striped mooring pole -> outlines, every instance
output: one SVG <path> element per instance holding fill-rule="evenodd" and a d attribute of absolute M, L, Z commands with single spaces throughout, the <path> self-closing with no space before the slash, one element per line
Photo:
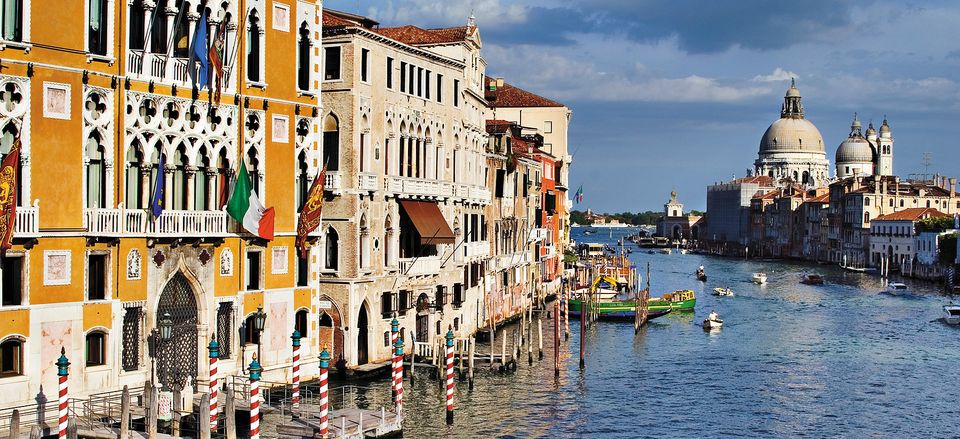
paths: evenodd
<path fill-rule="evenodd" d="M 292 400 L 291 405 L 294 412 L 294 417 L 296 417 L 296 411 L 299 410 L 300 402 L 300 359 L 301 335 L 298 330 L 294 330 L 291 336 L 293 357 L 292 364 Z"/>
<path fill-rule="evenodd" d="M 403 398 L 403 381 L 402 377 L 403 365 L 403 341 L 399 337 L 394 344 L 395 350 L 395 358 L 396 392 L 395 407 L 397 416 L 400 416 L 402 412 Z"/>
<path fill-rule="evenodd" d="M 320 432 L 319 432 L 321 439 L 328 439 L 328 374 L 329 362 L 331 357 L 325 346 L 319 356 L 320 378 Z"/>
<path fill-rule="evenodd" d="M 395 355 L 392 360 L 391 375 L 391 393 L 394 403 L 396 404 L 398 396 L 398 382 L 402 381 L 402 368 L 398 373 L 398 361 Z M 395 317 L 391 322 L 391 342 L 390 346 L 395 346 L 399 338 L 399 322 Z"/>
<path fill-rule="evenodd" d="M 446 421 L 448 425 L 452 425 L 454 417 L 454 401 L 453 397 L 454 389 L 454 377 L 453 366 L 454 348 L 454 334 L 451 326 L 446 335 Z"/>
<path fill-rule="evenodd" d="M 257 359 L 256 354 L 254 354 L 253 359 L 249 366 L 250 396 L 249 408 L 250 426 L 250 439 L 260 439 L 259 392 L 259 383 L 263 369 Z"/>
<path fill-rule="evenodd" d="M 65 355 L 65 348 L 61 347 L 61 355 L 56 363 L 58 370 L 57 374 L 59 378 L 58 418 L 58 438 L 67 438 L 68 412 L 68 379 L 70 363 Z"/>
<path fill-rule="evenodd" d="M 211 431 L 217 431 L 218 411 L 218 369 L 219 345 L 214 336 L 211 340 L 208 346 L 209 354 L 209 387 L 208 385 L 210 404 L 210 427 Z"/>

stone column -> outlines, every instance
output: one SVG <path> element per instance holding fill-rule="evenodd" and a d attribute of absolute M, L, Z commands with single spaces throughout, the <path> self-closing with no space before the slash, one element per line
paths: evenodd
<path fill-rule="evenodd" d="M 164 195 L 164 206 L 165 210 L 172 208 L 173 204 L 173 193 L 174 189 L 173 184 L 173 174 L 175 170 L 175 166 L 164 165 L 163 169 L 164 171 L 164 182 L 165 186 Z"/>
<path fill-rule="evenodd" d="M 185 210 L 196 210 L 196 204 L 194 199 L 195 195 L 195 178 L 197 171 L 197 167 L 193 166 L 185 166 L 184 175 L 185 194 L 184 207 Z"/>

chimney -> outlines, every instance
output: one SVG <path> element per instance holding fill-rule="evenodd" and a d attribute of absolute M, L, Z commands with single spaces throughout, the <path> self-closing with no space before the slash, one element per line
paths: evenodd
<path fill-rule="evenodd" d="M 504 78 L 502 77 L 497 77 L 496 80 L 496 84 L 498 88 L 502 88 L 504 85 Z"/>
<path fill-rule="evenodd" d="M 873 180 L 874 178 L 874 193 L 878 195 L 881 193 L 881 177 L 877 175 L 874 175 Z"/>
<path fill-rule="evenodd" d="M 899 195 L 900 184 L 900 180 L 899 176 L 895 176 L 894 181 L 895 179 L 895 194 L 898 195 Z"/>
<path fill-rule="evenodd" d="M 956 185 L 957 181 L 956 178 L 950 178 L 949 181 L 949 186 L 950 196 L 951 198 L 955 197 L 956 193 Z"/>

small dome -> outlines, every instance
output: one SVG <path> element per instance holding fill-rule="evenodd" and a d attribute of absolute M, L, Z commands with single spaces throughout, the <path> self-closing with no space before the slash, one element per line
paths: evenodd
<path fill-rule="evenodd" d="M 874 127 L 871 122 L 868 126 L 866 133 L 866 137 L 870 138 L 871 137 L 876 135 L 876 131 Z"/>
<path fill-rule="evenodd" d="M 882 123 L 882 124 L 880 128 L 880 133 L 882 134 L 886 133 L 890 133 L 890 128 L 886 118 L 885 118 Z"/>
<path fill-rule="evenodd" d="M 805 119 L 787 118 L 781 118 L 771 124 L 764 134 L 760 143 L 759 154 L 781 152 L 816 152 L 823 153 L 824 149 L 822 135 L 813 123 Z"/>
<path fill-rule="evenodd" d="M 801 97 L 800 93 L 798 89 L 795 85 L 791 85 L 791 86 L 787 91 L 785 97 Z"/>
<path fill-rule="evenodd" d="M 855 137 L 852 136 L 843 141 L 839 146 L 836 153 L 836 164 L 847 163 L 873 163 L 873 149 L 867 140 L 859 136 Z"/>

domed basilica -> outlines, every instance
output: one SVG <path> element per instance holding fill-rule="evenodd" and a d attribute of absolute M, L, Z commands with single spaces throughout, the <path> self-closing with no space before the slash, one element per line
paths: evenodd
<path fill-rule="evenodd" d="M 821 133 L 814 124 L 805 118 L 801 95 L 793 80 L 785 95 L 779 119 L 773 122 L 764 133 L 760 143 L 758 157 L 754 164 L 755 175 L 772 177 L 778 186 L 797 183 L 812 187 L 825 187 L 831 182 L 830 167 Z M 893 140 L 888 123 L 885 118 L 878 136 L 871 123 L 866 135 L 862 134 L 860 121 L 855 117 L 849 137 L 841 143 L 836 153 L 836 178 L 843 178 L 858 175 L 891 175 Z"/>

